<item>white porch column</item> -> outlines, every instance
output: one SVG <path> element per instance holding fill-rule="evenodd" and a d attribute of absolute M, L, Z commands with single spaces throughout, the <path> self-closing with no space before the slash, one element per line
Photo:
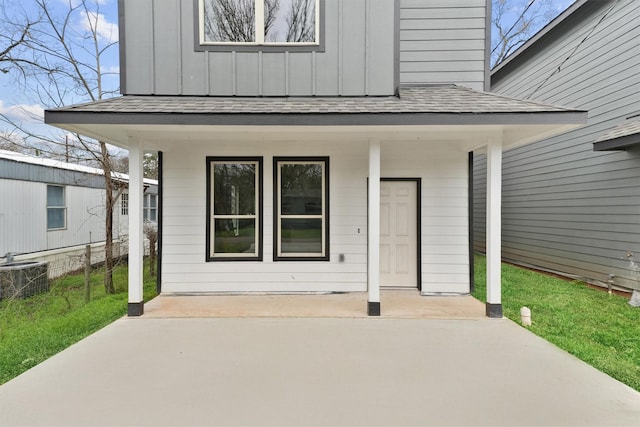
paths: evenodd
<path fill-rule="evenodd" d="M 380 140 L 369 140 L 369 169 L 368 192 L 368 315 L 373 316 L 380 316 L 380 216 Z"/>
<path fill-rule="evenodd" d="M 128 316 L 138 316 L 142 315 L 144 310 L 143 293 L 143 261 L 144 259 L 143 236 L 143 150 L 142 145 L 139 140 L 131 138 L 129 142 L 129 192 L 128 205 L 129 221 L 128 286 Z"/>
<path fill-rule="evenodd" d="M 487 293 L 486 313 L 487 317 L 502 318 L 501 292 L 501 218 L 502 164 L 502 142 L 493 140 L 487 146 L 487 164 L 486 237 Z"/>

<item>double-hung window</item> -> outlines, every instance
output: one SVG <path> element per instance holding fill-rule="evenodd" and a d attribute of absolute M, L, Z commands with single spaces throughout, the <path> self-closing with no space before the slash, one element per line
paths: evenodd
<path fill-rule="evenodd" d="M 207 212 L 207 261 L 226 260 L 262 260 L 262 158 L 247 158 L 243 157 L 233 158 L 207 157 L 207 193 L 208 197 Z"/>
<path fill-rule="evenodd" d="M 319 45 L 319 18 L 320 0 L 199 0 L 200 32 L 200 45 L 293 45 L 308 46 Z"/>
<path fill-rule="evenodd" d="M 274 159 L 274 203 L 275 207 L 274 222 L 274 260 L 329 260 L 329 161 L 328 157 L 304 158 L 282 157 Z"/>
<path fill-rule="evenodd" d="M 47 185 L 47 230 L 66 229 L 66 216 L 65 193 L 65 187 L 54 185 Z"/>
<path fill-rule="evenodd" d="M 150 221 L 157 222 L 157 194 L 145 194 L 143 202 L 143 221 Z"/>

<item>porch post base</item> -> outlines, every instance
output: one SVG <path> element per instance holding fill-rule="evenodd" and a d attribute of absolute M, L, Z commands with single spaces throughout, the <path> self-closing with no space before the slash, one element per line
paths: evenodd
<path fill-rule="evenodd" d="M 368 316 L 380 316 L 381 312 L 381 309 L 380 302 L 374 302 L 368 301 Z"/>
<path fill-rule="evenodd" d="M 140 302 L 138 303 L 128 303 L 128 316 L 130 317 L 141 316 L 144 312 L 144 302 Z"/>
<path fill-rule="evenodd" d="M 486 316 L 490 318 L 501 318 L 503 317 L 503 313 L 502 304 L 500 303 L 498 304 L 486 303 Z"/>

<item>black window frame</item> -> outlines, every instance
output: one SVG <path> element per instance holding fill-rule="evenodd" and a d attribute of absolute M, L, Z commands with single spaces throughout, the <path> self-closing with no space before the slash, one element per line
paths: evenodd
<path fill-rule="evenodd" d="M 248 261 L 263 261 L 263 255 L 264 235 L 263 220 L 264 216 L 263 201 L 264 188 L 263 177 L 264 173 L 263 170 L 263 157 L 249 156 L 206 156 L 206 243 L 205 248 L 206 252 L 205 256 L 206 262 Z M 212 256 L 211 252 L 213 241 L 211 234 L 212 230 L 213 211 L 212 207 L 213 199 L 212 174 L 213 170 L 212 166 L 216 162 L 238 162 L 257 163 L 258 167 L 257 176 L 257 186 L 256 190 L 258 193 L 256 209 L 256 226 L 258 227 L 257 236 L 257 256 Z"/>
<path fill-rule="evenodd" d="M 310 157 L 290 156 L 273 157 L 273 261 L 330 261 L 330 160 L 329 156 L 314 156 Z M 323 210 L 324 232 L 324 254 L 313 256 L 283 256 L 279 255 L 280 247 L 279 237 L 280 221 L 280 207 L 278 202 L 280 189 L 280 184 L 278 176 L 279 163 L 287 163 L 296 162 L 298 163 L 311 162 L 315 163 L 324 162 L 324 203 Z"/>

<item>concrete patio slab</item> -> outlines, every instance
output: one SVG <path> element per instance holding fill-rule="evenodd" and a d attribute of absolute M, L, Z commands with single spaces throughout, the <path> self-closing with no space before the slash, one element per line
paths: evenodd
<path fill-rule="evenodd" d="M 505 319 L 446 320 L 361 318 L 156 318 L 146 317 L 121 319 L 0 387 L 0 426 L 424 426 L 637 426 L 640 419 L 640 394 Z"/>
<path fill-rule="evenodd" d="M 222 294 L 206 295 L 162 294 L 146 304 L 144 310 L 144 317 L 149 318 L 247 317 L 350 318 L 367 318 L 367 292 L 354 292 L 340 294 L 275 294 L 258 295 L 254 294 L 226 295 Z M 381 295 L 381 318 L 448 319 L 479 319 L 485 317 L 485 305 L 471 296 L 421 296 L 418 290 L 382 290 Z"/>

